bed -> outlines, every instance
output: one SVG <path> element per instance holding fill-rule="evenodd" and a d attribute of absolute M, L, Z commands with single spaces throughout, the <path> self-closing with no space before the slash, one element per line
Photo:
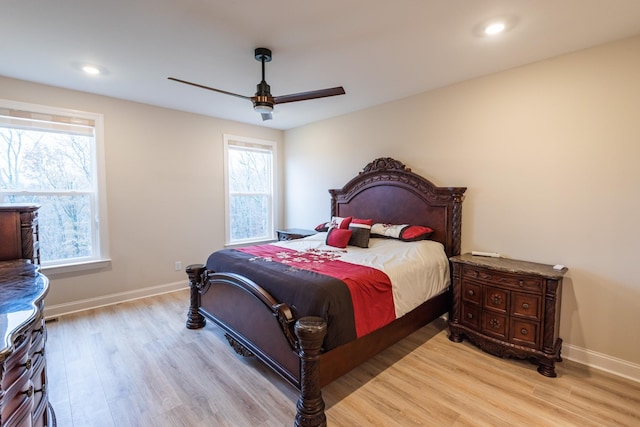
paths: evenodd
<path fill-rule="evenodd" d="M 395 307 L 396 316 L 379 328 L 334 340 L 332 330 L 337 322 L 322 315 L 308 315 L 301 302 L 273 286 L 300 281 L 300 275 L 288 280 L 264 271 L 275 263 L 249 261 L 270 259 L 271 255 L 262 252 L 268 245 L 231 252 L 240 253 L 241 258 L 235 262 L 228 260 L 230 250 L 217 251 L 209 257 L 206 265 L 196 264 L 187 266 L 190 286 L 190 304 L 186 324 L 189 329 L 203 328 L 207 318 L 223 329 L 231 347 L 242 356 L 254 355 L 299 390 L 295 427 L 326 426 L 321 388 L 409 334 L 449 311 L 451 300 L 448 276 L 445 288 L 432 292 L 428 300 L 402 308 Z M 462 201 L 466 187 L 438 187 L 425 178 L 414 173 L 400 161 L 388 157 L 375 159 L 341 189 L 328 190 L 331 196 L 330 218 L 366 218 L 377 224 L 408 224 L 432 229 L 428 242 L 418 242 L 421 246 L 438 245 L 448 267 L 448 258 L 460 254 Z M 324 233 L 289 244 L 279 242 L 273 245 L 288 253 L 320 244 Z M 371 238 L 371 251 L 388 243 Z M 281 300 L 273 295 L 283 294 Z"/>

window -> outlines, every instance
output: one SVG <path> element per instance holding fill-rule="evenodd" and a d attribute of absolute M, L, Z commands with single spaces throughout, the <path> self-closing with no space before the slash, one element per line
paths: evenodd
<path fill-rule="evenodd" d="M 276 144 L 272 142 L 224 135 L 225 151 L 225 181 L 226 203 L 226 244 L 239 244 L 274 239 L 275 205 L 274 201 Z"/>
<path fill-rule="evenodd" d="M 100 200 L 104 192 L 100 190 L 102 181 L 98 159 L 102 146 L 102 115 L 0 100 L 0 203 L 36 203 L 41 206 L 39 211 L 40 253 L 43 267 L 85 263 L 103 259 L 106 255 L 105 225 L 100 223 L 105 204 Z"/>

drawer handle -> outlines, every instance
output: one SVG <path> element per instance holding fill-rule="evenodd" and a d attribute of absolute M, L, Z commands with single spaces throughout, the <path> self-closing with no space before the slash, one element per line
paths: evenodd
<path fill-rule="evenodd" d="M 519 284 L 518 282 L 519 287 L 522 287 L 520 288 L 524 287 L 524 282 L 523 280 L 519 280 Z"/>
<path fill-rule="evenodd" d="M 468 290 L 468 295 L 473 296 L 475 294 L 473 290 L 469 289 L 471 290 Z"/>
<path fill-rule="evenodd" d="M 489 322 L 489 324 L 492 328 L 497 330 L 498 329 L 500 328 L 500 323 L 496 318 L 492 318 Z"/>
<path fill-rule="evenodd" d="M 32 364 L 32 361 L 30 357 L 24 364 L 21 365 L 24 366 L 27 370 L 31 368 Z"/>
<path fill-rule="evenodd" d="M 522 335 L 526 335 L 528 334 L 528 330 L 524 328 L 523 327 L 520 331 L 520 332 Z"/>
<path fill-rule="evenodd" d="M 503 301 L 501 296 L 497 294 L 493 294 L 491 298 L 491 303 L 492 301 L 493 305 L 500 305 L 502 302 Z"/>
<path fill-rule="evenodd" d="M 24 394 L 28 397 L 31 397 L 33 394 L 34 393 L 34 389 L 32 385 L 28 387 L 28 389 L 22 392 Z"/>
<path fill-rule="evenodd" d="M 45 351 L 43 347 L 41 350 L 34 352 L 34 354 L 38 354 L 42 356 L 44 356 L 44 351 Z"/>
<path fill-rule="evenodd" d="M 469 319 L 473 319 L 473 314 L 471 313 L 467 313 L 467 318 Z"/>
<path fill-rule="evenodd" d="M 523 309 L 527 309 L 529 308 L 529 304 L 527 303 L 523 303 L 522 306 Z"/>

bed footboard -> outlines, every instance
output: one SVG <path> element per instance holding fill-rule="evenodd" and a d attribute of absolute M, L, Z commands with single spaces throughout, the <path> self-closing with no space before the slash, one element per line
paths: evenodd
<path fill-rule="evenodd" d="M 204 327 L 207 319 L 212 320 L 225 331 L 225 335 L 236 352 L 244 355 L 253 354 L 280 374 L 300 391 L 295 422 L 295 427 L 326 427 L 325 405 L 321 395 L 320 378 L 320 357 L 322 344 L 326 333 L 326 322 L 320 317 L 305 317 L 296 321 L 287 305 L 276 301 L 273 297 L 252 281 L 238 275 L 208 272 L 202 264 L 193 264 L 186 267 L 190 288 L 190 302 L 186 325 L 190 330 Z M 238 316 L 239 311 L 247 315 Z"/>
<path fill-rule="evenodd" d="M 295 320 L 289 307 L 285 304 L 276 302 L 267 292 L 253 282 L 238 275 L 232 274 L 219 274 L 212 272 L 207 272 L 203 264 L 193 264 L 186 267 L 186 272 L 189 278 L 190 292 L 190 303 L 186 325 L 190 329 L 198 329 L 204 327 L 206 323 L 206 317 L 200 312 L 201 302 L 201 296 L 208 290 L 212 283 L 223 281 L 234 285 L 244 290 L 259 300 L 270 309 L 277 320 L 292 349 L 297 349 L 298 345 L 293 333 L 293 328 Z"/>

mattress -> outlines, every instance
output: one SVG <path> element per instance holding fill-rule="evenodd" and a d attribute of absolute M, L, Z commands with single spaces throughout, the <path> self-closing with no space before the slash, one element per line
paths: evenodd
<path fill-rule="evenodd" d="M 322 232 L 305 238 L 274 243 L 279 246 L 299 251 L 316 250 L 333 251 L 343 261 L 379 269 L 388 275 L 392 284 L 396 318 L 400 317 L 414 309 L 425 301 L 446 291 L 450 284 L 450 276 L 449 263 L 443 245 L 438 242 L 427 240 L 412 242 L 406 242 L 394 239 L 372 237 L 369 241 L 369 248 L 363 248 L 349 246 L 345 249 L 334 248 L 325 244 L 327 232 Z"/>

